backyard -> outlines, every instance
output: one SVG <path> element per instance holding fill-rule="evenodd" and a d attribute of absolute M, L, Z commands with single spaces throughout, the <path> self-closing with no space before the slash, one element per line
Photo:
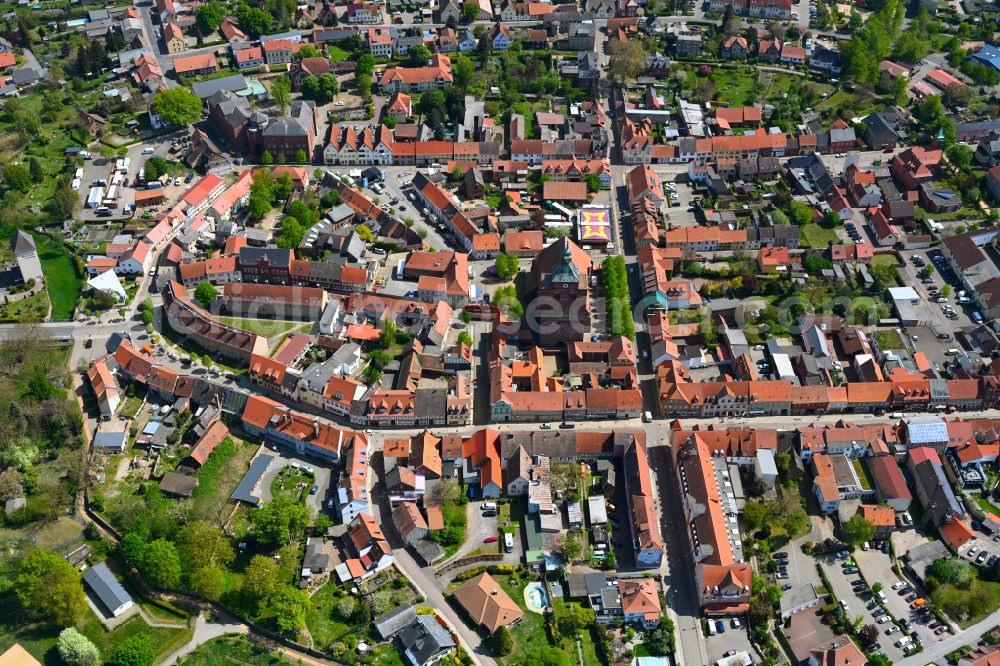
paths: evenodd
<path fill-rule="evenodd" d="M 52 306 L 51 319 L 57 321 L 70 320 L 81 292 L 83 281 L 77 274 L 71 257 L 63 246 L 36 232 L 31 232 L 36 244 Z"/>
<path fill-rule="evenodd" d="M 809 223 L 800 227 L 801 236 L 801 240 L 804 247 L 817 248 L 826 248 L 831 242 L 836 243 L 838 238 L 834 230 L 825 228 L 815 223 Z"/>
<path fill-rule="evenodd" d="M 250 333 L 260 335 L 264 337 L 269 338 L 289 332 L 297 327 L 301 326 L 300 322 L 270 320 L 264 319 L 252 319 L 220 316 L 218 319 L 223 324 L 244 330 Z"/>
<path fill-rule="evenodd" d="M 306 623 L 316 649 L 329 650 L 334 644 L 358 640 L 372 642 L 367 636 L 370 626 L 369 616 L 375 617 L 405 603 L 419 603 L 421 599 L 403 578 L 392 581 L 387 580 L 365 599 L 340 587 L 331 579 L 313 594 L 311 607 L 306 616 Z M 381 659 L 379 663 L 393 663 Z M 348 636 L 353 637 L 345 641 Z"/>

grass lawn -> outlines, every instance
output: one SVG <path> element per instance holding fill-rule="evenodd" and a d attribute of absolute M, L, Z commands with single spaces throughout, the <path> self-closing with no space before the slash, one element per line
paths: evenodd
<path fill-rule="evenodd" d="M 872 264 L 876 266 L 886 266 L 897 267 L 900 265 L 898 260 L 893 254 L 878 254 L 873 256 L 872 260 Z"/>
<path fill-rule="evenodd" d="M 258 666 L 274 666 L 293 663 L 281 657 L 277 654 L 269 652 L 266 647 L 254 643 L 245 638 L 228 636 L 212 640 L 202 645 L 184 660 L 185 666 L 231 666 L 235 665 Z"/>
<path fill-rule="evenodd" d="M 466 508 L 466 504 L 450 503 L 444 503 L 441 507 L 446 530 L 453 528 L 458 529 L 460 536 L 456 543 L 444 546 L 445 554 L 445 560 L 455 554 L 465 541 L 466 525 L 467 521 Z"/>
<path fill-rule="evenodd" d="M 806 247 L 817 248 L 826 248 L 830 242 L 836 243 L 838 239 L 836 233 L 831 229 L 824 228 L 814 223 L 810 223 L 800 227 L 802 240 Z"/>
<path fill-rule="evenodd" d="M 151 640 L 157 657 L 163 657 L 173 652 L 190 639 L 191 632 L 189 628 L 166 628 L 148 626 L 139 616 L 108 632 L 98 618 L 88 609 L 83 619 L 78 623 L 77 628 L 96 645 L 105 659 L 120 642 L 135 634 L 145 634 Z M 5 651 L 16 642 L 20 642 L 26 650 L 44 664 L 55 666 L 62 663 L 56 649 L 57 640 L 61 627 L 50 625 L 44 625 L 24 632 L 17 632 L 0 637 L 0 652 Z"/>
<path fill-rule="evenodd" d="M 327 50 L 329 59 L 335 62 L 347 60 L 350 57 L 350 53 L 341 48 L 334 45 L 328 45 Z"/>
<path fill-rule="evenodd" d="M 956 588 L 949 583 L 938 588 L 931 596 L 934 603 L 948 614 L 963 629 L 979 622 L 994 612 L 1000 605 L 1000 583 L 981 580 L 974 580 L 971 590 L 963 590 Z M 964 619 L 960 619 L 948 611 L 950 606 L 964 606 L 963 599 L 972 592 L 984 590 L 989 594 L 990 604 L 979 613 Z"/>
<path fill-rule="evenodd" d="M 580 646 L 582 653 L 584 666 L 603 666 L 596 653 L 597 651 L 592 632 L 587 628 L 582 628 L 576 636 L 564 636 L 560 647 L 563 651 L 573 655 L 573 663 L 578 665 L 579 661 L 576 645 L 576 639 L 580 639 Z M 581 605 L 575 602 L 566 602 L 562 599 L 552 599 L 553 608 L 557 618 L 567 607 Z M 637 652 L 636 656 L 640 656 Z"/>
<path fill-rule="evenodd" d="M 263 336 L 268 338 L 283 334 L 301 325 L 296 322 L 259 319 L 250 319 L 230 317 L 218 317 L 219 321 L 227 325 L 241 329 L 251 333 Z"/>
<path fill-rule="evenodd" d="M 862 462 L 860 458 L 853 458 L 852 463 L 856 472 L 863 489 L 868 490 L 872 489 L 874 487 L 874 483 L 867 466 Z"/>
<path fill-rule="evenodd" d="M 271 490 L 273 496 L 283 496 L 288 497 L 298 502 L 304 501 L 309 489 L 314 483 L 314 477 L 301 471 L 297 471 L 290 467 L 286 467 L 281 470 L 272 483 Z M 304 484 L 302 488 L 296 487 L 300 484 Z"/>
<path fill-rule="evenodd" d="M 5 305 L 0 306 L 0 320 L 15 322 L 39 322 L 44 321 L 48 314 L 49 306 L 48 296 L 44 288 L 36 294 L 20 300 L 12 301 Z"/>
<path fill-rule="evenodd" d="M 313 640 L 313 644 L 317 649 L 324 650 L 347 635 L 364 628 L 363 626 L 342 620 L 336 610 L 337 604 L 344 595 L 341 589 L 334 582 L 328 582 L 312 596 L 312 607 L 306 616 L 306 623 Z"/>
<path fill-rule="evenodd" d="M 502 201 L 502 195 L 485 195 L 485 201 L 491 208 L 498 209 L 501 207 Z"/>
<path fill-rule="evenodd" d="M 898 335 L 891 331 L 877 331 L 874 335 L 881 349 L 904 349 L 905 347 Z"/>
<path fill-rule="evenodd" d="M 127 418 L 134 418 L 140 409 L 143 403 L 142 399 L 134 396 L 130 396 L 126 400 L 124 405 L 120 411 L 120 416 Z"/>
<path fill-rule="evenodd" d="M 992 513 L 996 513 L 999 509 L 994 505 L 985 497 L 978 493 L 970 493 L 968 496 L 972 498 L 985 512 Z"/>
<path fill-rule="evenodd" d="M 223 509 L 228 509 L 231 495 L 248 468 L 250 462 L 257 450 L 258 446 L 231 436 L 233 445 L 228 447 L 224 441 L 215 449 L 204 466 L 197 473 L 199 484 L 192 494 L 193 512 L 197 517 L 211 520 L 214 516 L 218 516 Z"/>
<path fill-rule="evenodd" d="M 511 584 L 510 575 L 493 575 L 493 577 L 524 612 L 524 616 L 511 630 L 514 640 L 513 651 L 506 658 L 497 660 L 498 662 L 512 665 L 521 664 L 527 661 L 526 656 L 535 648 L 550 646 L 545 627 L 544 617 L 540 614 L 526 611 L 524 604 L 524 589 L 531 581 L 520 579 L 519 584 Z"/>
<path fill-rule="evenodd" d="M 35 240 L 44 275 L 46 280 L 47 289 L 52 303 L 52 320 L 62 321 L 71 319 L 83 285 L 83 281 L 76 273 L 72 260 L 64 248 L 43 235 L 31 232 Z"/>
<path fill-rule="evenodd" d="M 717 97 L 733 106 L 744 106 L 750 101 L 752 93 L 759 92 L 758 80 L 748 71 L 742 71 L 738 69 L 731 69 L 716 67 L 710 76 L 715 83 L 718 91 Z"/>

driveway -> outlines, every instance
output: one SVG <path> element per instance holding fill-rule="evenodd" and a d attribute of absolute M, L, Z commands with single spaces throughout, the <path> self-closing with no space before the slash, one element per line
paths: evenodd
<path fill-rule="evenodd" d="M 466 542 L 458 549 L 452 559 L 460 558 L 478 549 L 482 549 L 491 552 L 495 552 L 497 543 L 483 543 L 487 537 L 498 537 L 498 531 L 497 516 L 485 517 L 482 508 L 484 500 L 474 500 L 470 500 L 466 506 L 467 518 Z"/>
<path fill-rule="evenodd" d="M 280 470 L 294 463 L 304 466 L 310 466 L 314 471 L 314 483 L 320 488 L 316 494 L 308 494 L 306 504 L 318 513 L 323 512 L 323 501 L 329 492 L 331 480 L 331 470 L 328 462 L 309 456 L 298 456 L 295 452 L 283 447 L 277 447 L 269 445 L 269 455 L 274 455 L 275 457 L 262 478 L 260 485 L 260 495 L 261 503 L 269 502 L 272 498 L 271 491 L 271 485 Z"/>

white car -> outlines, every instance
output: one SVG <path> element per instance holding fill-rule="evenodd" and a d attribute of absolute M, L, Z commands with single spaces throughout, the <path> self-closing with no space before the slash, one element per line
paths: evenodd
<path fill-rule="evenodd" d="M 892 591 L 896 591 L 905 587 L 906 583 L 901 581 L 899 581 L 891 586 Z"/>
<path fill-rule="evenodd" d="M 886 615 L 882 615 L 884 616 L 879 617 L 877 621 L 878 624 L 884 624 L 890 621 L 892 621 L 891 620 L 890 616 Z"/>
<path fill-rule="evenodd" d="M 885 634 L 887 635 L 891 635 L 895 633 L 900 631 L 899 627 L 894 624 L 887 629 L 886 628 Z"/>
<path fill-rule="evenodd" d="M 540 429 L 551 429 L 552 427 L 551 423 L 547 422 L 540 424 Z"/>

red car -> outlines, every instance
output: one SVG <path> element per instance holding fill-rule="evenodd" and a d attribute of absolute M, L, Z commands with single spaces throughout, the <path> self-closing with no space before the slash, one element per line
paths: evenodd
<path fill-rule="evenodd" d="M 499 541 L 497 536 L 489 536 L 484 539 L 484 543 L 491 543 Z"/>

